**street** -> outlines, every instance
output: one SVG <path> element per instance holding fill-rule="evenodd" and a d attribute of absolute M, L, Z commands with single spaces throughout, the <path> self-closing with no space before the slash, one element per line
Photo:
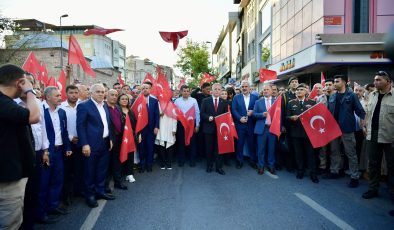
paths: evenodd
<path fill-rule="evenodd" d="M 313 184 L 307 176 L 302 180 L 296 179 L 294 175 L 284 171 L 279 171 L 275 177 L 267 172 L 261 176 L 246 164 L 240 171 L 233 166 L 224 168 L 227 175 L 223 176 L 213 172 L 209 174 L 205 172 L 205 162 L 200 162 L 194 169 L 186 165 L 182 168 L 176 166 L 171 170 L 162 170 L 156 166 L 152 173 L 135 174 L 136 182 L 132 184 L 127 183 L 129 190 L 115 190 L 116 200 L 112 201 L 99 201 L 99 208 L 89 209 L 85 204 L 83 198 L 77 197 L 69 209 L 70 213 L 59 220 L 55 225 L 38 225 L 37 229 L 177 229 L 377 229 L 381 230 L 394 228 L 394 219 L 388 215 L 388 211 L 394 208 L 389 199 L 387 186 L 383 184 L 378 198 L 367 200 L 361 198 L 361 194 L 367 190 L 367 184 L 366 180 L 361 180 L 359 188 L 353 189 L 346 187 L 347 177 L 336 180 L 325 180 L 321 179 L 319 184 Z"/>

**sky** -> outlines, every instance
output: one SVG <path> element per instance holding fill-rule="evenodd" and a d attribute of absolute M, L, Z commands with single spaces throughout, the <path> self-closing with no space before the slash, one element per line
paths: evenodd
<path fill-rule="evenodd" d="M 117 40 L 126 46 L 126 56 L 133 55 L 142 58 L 148 58 L 156 63 L 173 67 L 178 57 L 177 53 L 173 51 L 172 44 L 164 42 L 157 31 L 174 31 L 189 30 L 188 38 L 196 42 L 202 42 L 211 41 L 213 49 L 222 28 L 228 24 L 228 12 L 238 12 L 238 5 L 233 4 L 233 0 L 133 0 L 126 1 L 116 0 L 107 1 L 75 0 L 59 1 L 55 0 L 0 0 L 0 15 L 14 19 L 26 19 L 33 18 L 47 23 L 59 25 L 59 17 L 65 13 L 70 16 L 62 19 L 62 25 L 96 25 L 105 28 L 118 28 L 126 30 L 108 35 L 112 39 Z M 178 50 L 186 41 L 185 37 L 179 42 Z M 211 45 L 207 44 L 210 50 Z"/>

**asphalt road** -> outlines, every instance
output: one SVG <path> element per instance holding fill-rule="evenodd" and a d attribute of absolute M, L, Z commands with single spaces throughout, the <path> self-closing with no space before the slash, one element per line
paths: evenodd
<path fill-rule="evenodd" d="M 335 180 L 326 180 L 320 179 L 320 184 L 313 184 L 307 176 L 302 180 L 296 179 L 294 175 L 284 171 L 279 171 L 276 178 L 266 173 L 260 177 L 248 164 L 239 170 L 233 166 L 224 168 L 226 175 L 222 176 L 214 172 L 209 174 L 205 172 L 205 163 L 199 163 L 194 169 L 186 165 L 182 169 L 176 166 L 171 170 L 161 170 L 156 165 L 152 173 L 135 174 L 136 182 L 132 184 L 127 183 L 129 190 L 115 190 L 116 200 L 112 201 L 100 201 L 100 207 L 93 209 L 88 208 L 82 198 L 75 198 L 73 205 L 69 208 L 70 214 L 61 217 L 60 221 L 51 225 L 38 225 L 37 229 L 136 229 L 237 229 L 360 229 L 394 229 L 394 217 L 390 217 L 388 213 L 394 206 L 389 199 L 388 191 L 386 185 L 382 185 L 379 198 L 365 200 L 361 198 L 361 194 L 367 190 L 367 181 L 361 180 L 359 188 L 353 189 L 347 187 L 348 177 Z"/>

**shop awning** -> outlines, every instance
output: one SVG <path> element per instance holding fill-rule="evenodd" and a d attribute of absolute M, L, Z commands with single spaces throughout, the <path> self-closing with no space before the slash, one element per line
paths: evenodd
<path fill-rule="evenodd" d="M 384 38 L 385 34 L 381 33 L 370 34 L 368 33 L 359 33 L 357 34 L 321 34 L 316 36 L 316 39 L 320 41 L 321 44 L 328 47 L 328 52 L 342 52 L 375 51 L 384 51 Z"/>

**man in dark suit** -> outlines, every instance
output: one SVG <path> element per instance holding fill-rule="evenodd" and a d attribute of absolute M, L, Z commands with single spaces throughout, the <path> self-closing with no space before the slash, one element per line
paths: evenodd
<path fill-rule="evenodd" d="M 59 107 L 61 100 L 61 94 L 57 87 L 50 86 L 45 89 L 44 93 L 46 101 L 43 102 L 45 126 L 46 128 L 46 137 L 49 142 L 49 151 L 43 153 L 42 158 L 46 164 L 41 168 L 40 179 L 39 199 L 37 213 L 38 222 L 45 221 L 47 218 L 47 214 L 66 214 L 66 211 L 60 207 L 60 201 L 63 184 L 64 173 L 63 160 L 63 155 L 70 156 L 72 153 L 71 148 L 71 144 L 68 137 L 66 112 Z"/>
<path fill-rule="evenodd" d="M 256 102 L 254 107 L 253 116 L 256 120 L 254 132 L 257 136 L 257 147 L 258 169 L 259 167 L 258 174 L 261 175 L 264 173 L 264 167 L 267 167 L 271 174 L 275 174 L 275 154 L 276 136 L 269 132 L 270 127 L 271 123 L 271 117 L 268 116 L 268 111 L 270 107 L 271 107 L 275 100 L 271 95 L 272 93 L 272 85 L 265 85 L 263 89 L 263 97 Z M 265 160 L 265 156 L 267 152 L 268 164 Z"/>
<path fill-rule="evenodd" d="M 216 170 L 219 174 L 224 175 L 225 173 L 222 168 L 223 163 L 223 159 L 222 155 L 219 155 L 218 152 L 217 133 L 216 124 L 214 120 L 216 116 L 227 112 L 227 104 L 224 100 L 219 97 L 221 92 L 221 86 L 218 82 L 212 86 L 212 97 L 210 97 L 203 99 L 200 112 L 203 125 L 202 131 L 205 137 L 205 144 L 207 163 L 207 167 L 206 171 L 209 173 L 213 171 L 213 166 L 214 160 L 216 165 Z"/>
<path fill-rule="evenodd" d="M 112 200 L 116 198 L 113 195 L 105 193 L 105 183 L 109 162 L 109 151 L 112 147 L 112 142 L 111 138 L 112 130 L 110 119 L 110 115 L 107 106 L 103 103 L 105 91 L 103 84 L 95 84 L 90 88 L 91 94 L 91 99 L 79 104 L 77 108 L 77 132 L 79 145 L 82 146 L 82 152 L 85 157 L 84 160 L 84 171 L 85 193 L 86 202 L 88 206 L 93 208 L 98 206 L 96 199 L 101 199 Z"/>
<path fill-rule="evenodd" d="M 302 83 L 297 86 L 296 91 L 296 99 L 290 100 L 287 105 L 286 114 L 286 118 L 289 122 L 289 128 L 291 129 L 290 136 L 292 139 L 294 149 L 297 168 L 297 173 L 296 177 L 299 179 L 303 178 L 305 170 L 304 163 L 304 159 L 307 159 L 308 166 L 310 173 L 310 177 L 313 183 L 318 183 L 319 181 L 316 175 L 316 171 L 315 156 L 313 148 L 307 135 L 299 119 L 299 115 L 310 108 L 317 103 L 313 100 L 307 99 L 306 94 L 308 89 L 307 85 Z"/>
<path fill-rule="evenodd" d="M 144 172 L 145 168 L 148 172 L 152 172 L 155 136 L 156 136 L 159 130 L 160 124 L 160 113 L 158 104 L 158 100 L 150 95 L 150 91 L 152 87 L 152 83 L 146 81 L 141 88 L 143 95 L 145 96 L 148 108 L 148 125 L 141 131 L 142 139 L 140 145 L 139 151 L 140 163 L 140 172 Z"/>
<path fill-rule="evenodd" d="M 254 136 L 254 118 L 252 117 L 254 105 L 258 99 L 258 95 L 250 94 L 250 85 L 247 80 L 243 80 L 241 83 L 242 94 L 239 94 L 235 96 L 232 102 L 232 106 L 231 110 L 238 135 L 238 140 L 236 145 L 236 149 L 237 163 L 236 168 L 240 169 L 243 165 L 243 152 L 245 141 L 247 141 L 250 160 L 250 164 L 253 168 L 257 168 L 255 161 Z"/>

